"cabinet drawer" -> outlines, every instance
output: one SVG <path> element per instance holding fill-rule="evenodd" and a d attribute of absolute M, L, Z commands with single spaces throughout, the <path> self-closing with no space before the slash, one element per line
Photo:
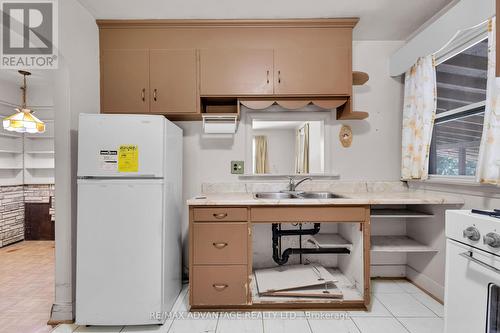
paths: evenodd
<path fill-rule="evenodd" d="M 197 306 L 206 305 L 204 306 L 217 305 L 241 305 L 247 303 L 247 283 L 248 277 L 246 265 L 226 266 L 197 266 L 193 266 L 192 281 L 192 305 Z"/>
<path fill-rule="evenodd" d="M 258 207 L 254 208 L 251 208 L 251 218 L 252 222 L 363 222 L 366 218 L 366 211 L 364 207 Z"/>
<path fill-rule="evenodd" d="M 247 223 L 193 223 L 194 241 L 194 253 L 193 260 L 194 264 L 247 264 L 248 227 Z"/>
<path fill-rule="evenodd" d="M 194 221 L 247 221 L 247 208 L 194 208 Z"/>

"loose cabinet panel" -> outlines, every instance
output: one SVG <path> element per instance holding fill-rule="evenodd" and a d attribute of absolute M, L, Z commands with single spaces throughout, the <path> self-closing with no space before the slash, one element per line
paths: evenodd
<path fill-rule="evenodd" d="M 197 65 L 196 50 L 192 49 L 178 50 L 169 49 L 167 50 L 150 50 L 150 109 L 152 113 L 169 114 L 176 113 L 197 113 L 197 108 L 198 91 L 197 86 Z"/>
<path fill-rule="evenodd" d="M 205 49 L 200 51 L 201 87 L 201 96 L 257 95 L 273 94 L 273 50 L 269 49 Z"/>
<path fill-rule="evenodd" d="M 335 47 L 331 48 L 314 48 L 276 49 L 274 53 L 274 93 L 284 95 L 350 95 L 352 87 L 351 60 L 351 53 L 349 48 L 341 47 Z"/>
<path fill-rule="evenodd" d="M 101 112 L 106 113 L 149 113 L 149 51 L 146 49 L 114 49 L 101 51 Z"/>

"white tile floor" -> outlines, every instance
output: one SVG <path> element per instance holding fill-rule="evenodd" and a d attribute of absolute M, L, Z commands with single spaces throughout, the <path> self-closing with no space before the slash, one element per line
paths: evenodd
<path fill-rule="evenodd" d="M 373 296 L 370 311 L 326 312 L 317 311 L 307 312 L 302 311 L 290 312 L 272 312 L 230 313 L 225 312 L 205 314 L 203 318 L 176 319 L 167 321 L 163 326 L 130 327 L 78 327 L 74 325 L 61 325 L 54 330 L 55 333 L 90 332 L 179 333 L 290 333 L 434 333 L 443 333 L 443 306 L 409 282 L 401 280 L 373 280 L 372 285 Z M 174 307 L 174 312 L 184 314 L 188 311 L 187 288 L 184 288 Z"/>

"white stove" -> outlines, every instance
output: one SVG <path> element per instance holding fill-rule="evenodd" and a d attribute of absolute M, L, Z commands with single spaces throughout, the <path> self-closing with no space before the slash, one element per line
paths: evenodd
<path fill-rule="evenodd" d="M 446 214 L 446 235 L 447 239 L 446 250 L 445 312 L 445 333 L 496 333 L 500 331 L 500 218 L 472 213 L 468 210 L 448 210 Z"/>

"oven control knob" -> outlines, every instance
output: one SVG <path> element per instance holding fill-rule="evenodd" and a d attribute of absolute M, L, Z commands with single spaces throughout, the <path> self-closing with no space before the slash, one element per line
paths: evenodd
<path fill-rule="evenodd" d="M 480 239 L 480 233 L 478 229 L 472 226 L 467 228 L 463 231 L 463 237 L 466 238 L 467 238 L 472 241 L 479 241 Z"/>
<path fill-rule="evenodd" d="M 490 232 L 483 237 L 483 240 L 484 244 L 494 248 L 500 248 L 500 235 L 496 233 Z"/>

